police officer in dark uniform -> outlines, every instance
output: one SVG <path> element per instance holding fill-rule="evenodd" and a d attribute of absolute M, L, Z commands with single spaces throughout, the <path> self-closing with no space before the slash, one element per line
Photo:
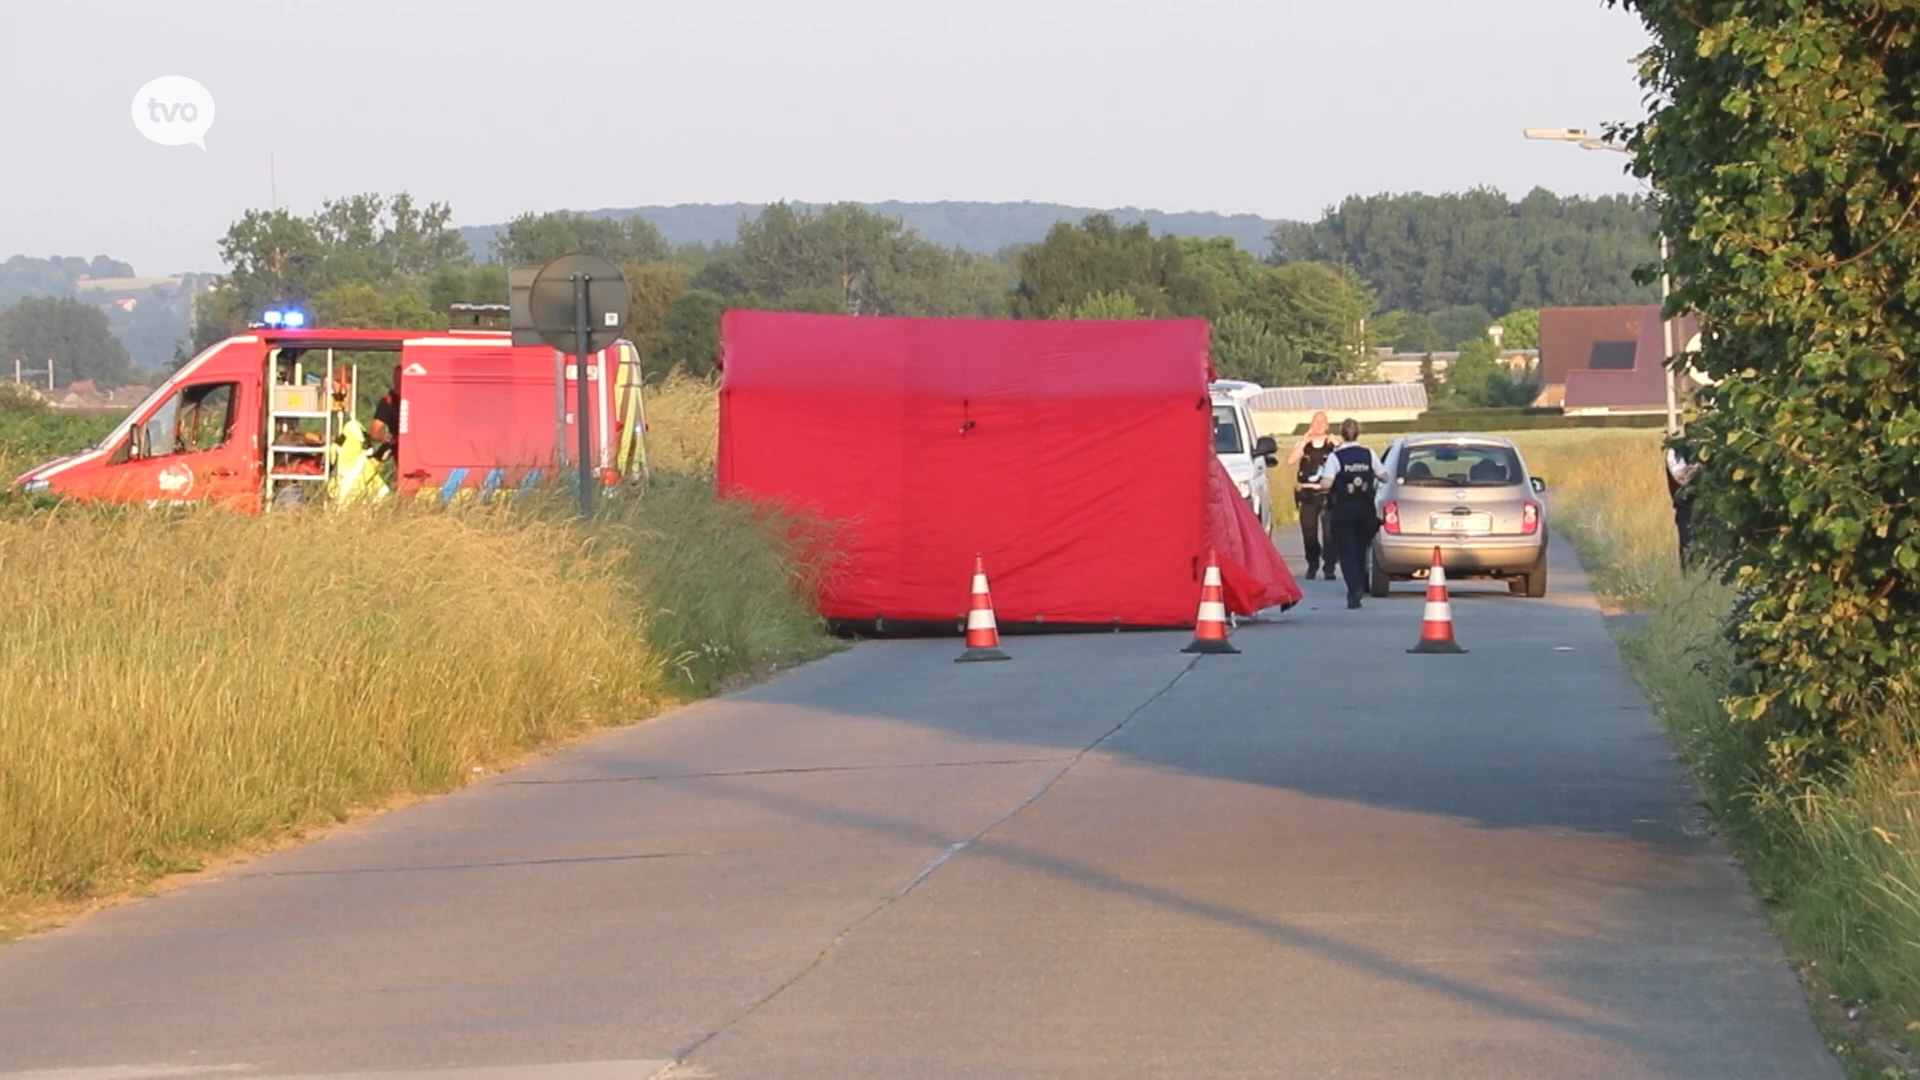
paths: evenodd
<path fill-rule="evenodd" d="M 1357 443 L 1361 428 L 1355 419 L 1343 420 L 1340 430 L 1341 444 L 1327 459 L 1319 476 L 1320 488 L 1329 493 L 1334 547 L 1348 591 L 1348 609 L 1359 609 L 1368 583 L 1368 557 L 1377 522 L 1374 499 L 1379 481 L 1386 479 L 1386 472 L 1372 450 Z"/>
<path fill-rule="evenodd" d="M 1692 567 L 1691 552 L 1694 528 L 1693 512 L 1694 492 L 1691 483 L 1699 468 L 1699 464 L 1688 461 L 1678 446 L 1671 443 L 1665 449 L 1666 478 L 1675 521 L 1681 568 L 1683 574 Z"/>
<path fill-rule="evenodd" d="M 1328 430 L 1328 418 L 1324 412 L 1315 412 L 1307 430 L 1287 456 L 1287 463 L 1297 467 L 1294 496 L 1305 550 L 1307 579 L 1312 579 L 1323 566 L 1325 579 L 1332 581 L 1335 576 L 1336 557 L 1332 537 L 1332 518 L 1327 511 L 1329 498 L 1318 482 L 1320 471 L 1338 443 Z"/>

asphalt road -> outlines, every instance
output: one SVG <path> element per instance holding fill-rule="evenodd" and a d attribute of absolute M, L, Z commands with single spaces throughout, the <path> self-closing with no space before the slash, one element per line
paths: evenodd
<path fill-rule="evenodd" d="M 1009 638 L 1012 663 L 956 665 L 957 641 L 867 644 L 769 683 L 600 738 L 536 765 L 0 951 L 0 1074 L 111 1080 L 166 1076 L 440 1075 L 461 1080 L 684 1078 L 1212 1077 L 1363 1078 L 1838 1078 L 1799 987 L 1726 851 L 1701 828 L 1690 789 L 1612 645 L 1568 549 L 1557 545 L 1547 600 L 1462 585 L 1452 605 L 1465 656 L 1408 656 L 1421 620 L 1419 589 L 1345 611 L 1341 585 L 1314 580 L 1302 606 L 1238 628 L 1239 656 L 1188 657 L 1185 633 Z"/>

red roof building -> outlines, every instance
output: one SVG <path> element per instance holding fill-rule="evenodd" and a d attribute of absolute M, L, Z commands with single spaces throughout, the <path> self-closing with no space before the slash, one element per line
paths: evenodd
<path fill-rule="evenodd" d="M 1537 405 L 1563 408 L 1570 413 L 1652 413 L 1666 410 L 1666 386 L 1663 376 L 1665 358 L 1695 333 L 1697 322 L 1689 315 L 1674 321 L 1672 351 L 1663 340 L 1665 327 L 1657 305 L 1549 308 L 1541 309 L 1540 376 L 1543 389 Z"/>

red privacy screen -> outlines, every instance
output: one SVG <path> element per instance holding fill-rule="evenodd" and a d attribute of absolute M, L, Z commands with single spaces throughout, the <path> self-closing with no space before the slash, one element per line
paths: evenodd
<path fill-rule="evenodd" d="M 824 616 L 845 621 L 954 621 L 966 613 L 974 557 L 984 557 L 1000 622 L 1156 626 L 1192 625 L 1210 532 L 1225 528 L 1213 490 L 1207 323 L 1198 319 L 1103 322 L 904 319 L 735 311 L 724 316 L 718 479 L 722 495 L 771 502 L 838 523 L 837 559 L 818 600 Z M 1271 569 L 1235 567 L 1243 592 L 1266 590 Z M 1290 578 L 1266 602 L 1287 602 Z"/>

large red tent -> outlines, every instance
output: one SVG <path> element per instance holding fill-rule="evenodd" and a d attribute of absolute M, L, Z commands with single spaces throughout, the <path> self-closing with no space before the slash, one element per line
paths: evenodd
<path fill-rule="evenodd" d="M 985 559 L 1001 624 L 1190 626 L 1195 619 L 1200 581 L 1210 550 L 1220 557 L 1230 607 L 1242 614 L 1298 601 L 1302 593 L 1212 452 L 1208 326 L 1203 320 L 1031 321 L 857 317 L 733 310 L 723 317 L 718 478 L 721 494 L 774 503 L 840 524 L 835 567 L 818 600 L 826 618 L 857 623 L 953 622 L 964 616 L 975 555 Z"/>

